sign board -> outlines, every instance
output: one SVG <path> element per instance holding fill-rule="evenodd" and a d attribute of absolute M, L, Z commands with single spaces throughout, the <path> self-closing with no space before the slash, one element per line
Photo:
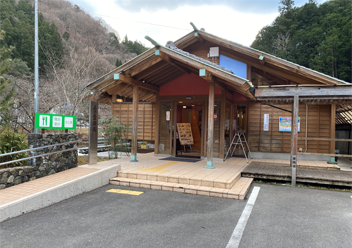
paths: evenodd
<path fill-rule="evenodd" d="M 194 143 L 193 140 L 192 132 L 191 128 L 191 124 L 189 123 L 177 123 L 177 127 L 179 135 L 179 140 L 181 145 L 191 145 Z"/>
<path fill-rule="evenodd" d="M 279 131 L 290 132 L 291 132 L 291 119 L 293 118 L 289 117 L 279 117 Z M 300 117 L 298 117 L 298 132 L 300 132 Z"/>
<path fill-rule="evenodd" d="M 264 114 L 263 131 L 264 130 L 265 131 L 269 131 L 269 114 Z"/>
<path fill-rule="evenodd" d="M 62 115 L 51 114 L 39 113 L 35 113 L 35 128 L 38 129 L 76 129 L 76 116 Z"/>
<path fill-rule="evenodd" d="M 170 111 L 166 111 L 166 121 L 170 121 Z"/>

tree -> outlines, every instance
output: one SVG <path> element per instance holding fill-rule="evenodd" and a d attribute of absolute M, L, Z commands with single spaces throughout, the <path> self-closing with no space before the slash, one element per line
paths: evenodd
<path fill-rule="evenodd" d="M 8 124 L 10 120 L 11 115 L 10 110 L 12 106 L 13 106 L 15 102 L 11 99 L 14 93 L 14 88 L 15 87 L 11 86 L 11 81 L 4 78 L 3 74 L 7 72 L 11 63 L 11 59 L 9 57 L 10 54 L 13 49 L 13 47 L 8 48 L 4 47 L 1 47 L 0 50 L 0 126 L 4 127 L 3 126 Z M 4 39 L 5 33 L 3 30 L 0 33 L 0 42 Z"/>
<path fill-rule="evenodd" d="M 122 43 L 123 44 L 128 47 L 129 51 L 132 53 L 136 53 L 138 55 L 149 49 L 143 45 L 143 44 L 138 41 L 134 41 L 134 42 L 128 39 L 127 35 L 126 35 Z"/>
<path fill-rule="evenodd" d="M 121 59 L 120 61 L 117 57 L 115 64 L 116 67 L 118 67 L 122 65 Z"/>
<path fill-rule="evenodd" d="M 281 0 L 279 5 L 278 10 L 280 14 L 284 14 L 287 13 L 287 12 L 292 10 L 294 5 L 294 1 L 292 0 Z"/>
<path fill-rule="evenodd" d="M 291 0 L 281 0 L 279 8 L 280 14 L 271 25 L 262 28 L 257 35 L 251 47 L 274 55 L 301 65 L 321 72 L 346 81 L 351 83 L 351 30 L 352 22 L 351 18 L 352 12 L 352 3 L 350 0 L 328 1 L 319 5 L 313 0 L 298 8 L 293 6 L 294 2 Z"/>

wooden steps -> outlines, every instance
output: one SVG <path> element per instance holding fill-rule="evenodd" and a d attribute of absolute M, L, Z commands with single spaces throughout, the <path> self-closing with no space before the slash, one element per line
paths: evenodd
<path fill-rule="evenodd" d="M 110 184 L 134 187 L 146 188 L 151 189 L 171 191 L 193 194 L 209 196 L 226 198 L 244 200 L 248 190 L 254 178 L 249 178 L 241 177 L 237 174 L 232 177 L 232 181 L 227 182 L 224 184 L 220 182 L 219 186 L 226 186 L 224 187 L 212 187 L 199 185 L 189 184 L 183 184 L 175 182 L 170 182 L 159 180 L 138 179 L 136 174 L 119 172 L 117 177 L 110 179 Z"/>

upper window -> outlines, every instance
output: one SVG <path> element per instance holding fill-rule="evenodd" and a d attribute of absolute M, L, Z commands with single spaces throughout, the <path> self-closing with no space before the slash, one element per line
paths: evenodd
<path fill-rule="evenodd" d="M 220 63 L 219 61 L 220 66 L 222 66 L 228 69 L 232 70 L 235 75 L 241 77 L 245 79 L 247 78 L 247 64 L 231 58 L 220 54 Z"/>

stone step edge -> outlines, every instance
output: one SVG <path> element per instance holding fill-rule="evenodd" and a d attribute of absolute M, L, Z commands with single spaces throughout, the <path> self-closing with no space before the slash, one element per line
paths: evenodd
<path fill-rule="evenodd" d="M 243 178 L 245 177 L 240 178 L 241 182 L 245 181 L 244 186 L 239 190 L 233 190 L 236 188 L 236 184 L 230 189 L 219 188 L 200 186 L 183 184 L 171 183 L 166 182 L 145 180 L 138 179 L 124 178 L 116 177 L 110 179 L 110 184 L 123 186 L 143 188 L 159 190 L 171 191 L 183 193 L 194 194 L 208 196 L 235 199 L 244 200 L 244 199 L 253 180 L 253 178 Z"/>
<path fill-rule="evenodd" d="M 242 170 L 238 171 L 240 172 L 234 173 L 236 174 L 229 179 L 225 181 L 214 181 L 199 179 L 189 179 L 181 177 L 166 176 L 160 175 L 161 176 L 148 174 L 129 172 L 125 172 L 119 171 L 117 175 L 117 177 L 121 178 L 125 178 L 141 180 L 154 181 L 172 183 L 183 184 L 187 184 L 191 185 L 209 187 L 220 188 L 231 189 L 235 184 L 241 177 L 241 172 Z M 148 177 L 153 178 L 153 179 L 148 179 Z M 155 178 L 156 180 L 152 180 Z"/>

